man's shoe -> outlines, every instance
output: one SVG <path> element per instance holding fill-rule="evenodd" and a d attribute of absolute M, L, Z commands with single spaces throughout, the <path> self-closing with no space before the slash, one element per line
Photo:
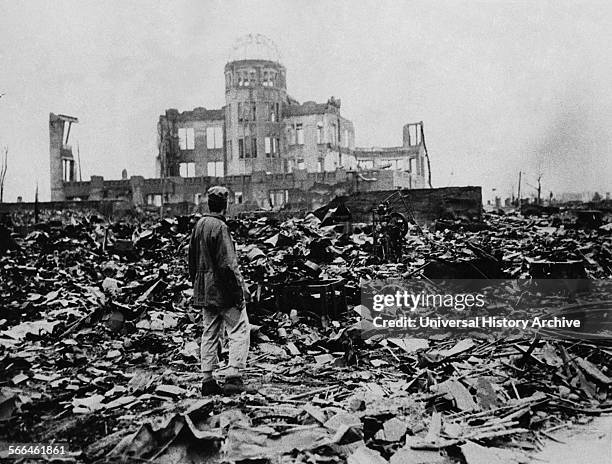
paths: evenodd
<path fill-rule="evenodd" d="M 223 393 L 223 390 L 217 383 L 214 379 L 209 379 L 202 382 L 201 392 L 202 396 L 219 395 Z"/>
<path fill-rule="evenodd" d="M 225 377 L 225 382 L 222 388 L 224 394 L 229 395 L 243 393 L 241 392 L 245 391 L 243 380 L 240 376 Z"/>

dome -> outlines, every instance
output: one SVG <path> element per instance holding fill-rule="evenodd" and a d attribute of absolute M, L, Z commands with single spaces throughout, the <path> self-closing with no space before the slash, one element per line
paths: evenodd
<path fill-rule="evenodd" d="M 278 48 L 272 40 L 260 34 L 248 34 L 237 39 L 233 46 L 229 58 L 229 62 L 249 59 L 260 60 L 265 60 L 280 63 L 280 53 Z"/>

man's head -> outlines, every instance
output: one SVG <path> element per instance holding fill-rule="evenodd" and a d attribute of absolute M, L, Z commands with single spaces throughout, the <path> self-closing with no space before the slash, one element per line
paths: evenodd
<path fill-rule="evenodd" d="M 207 193 L 208 197 L 208 203 L 209 209 L 211 213 L 224 213 L 227 208 L 228 191 L 225 187 L 219 186 L 214 186 L 209 189 Z"/>

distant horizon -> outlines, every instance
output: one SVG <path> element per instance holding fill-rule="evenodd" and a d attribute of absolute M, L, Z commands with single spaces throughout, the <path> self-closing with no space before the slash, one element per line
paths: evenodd
<path fill-rule="evenodd" d="M 403 124 L 422 120 L 432 165 L 432 186 L 481 185 L 484 201 L 497 195 L 504 199 L 516 190 L 518 171 L 524 171 L 524 196 L 528 196 L 542 173 L 542 196 L 587 192 L 605 194 L 612 190 L 612 94 L 607 83 L 612 72 L 611 40 L 612 6 L 603 2 L 460 2 L 393 2 L 263 1 L 255 3 L 210 1 L 102 3 L 87 1 L 30 2 L 21 4 L 2 0 L 4 14 L 0 19 L 0 35 L 5 45 L 0 81 L 0 145 L 9 147 L 8 169 L 3 201 L 33 201 L 37 181 L 42 202 L 49 199 L 49 152 L 48 113 L 65 114 L 79 118 L 70 139 L 81 152 L 83 181 L 95 175 L 118 180 L 124 167 L 130 176 L 154 177 L 157 148 L 156 120 L 167 109 L 220 108 L 225 105 L 223 69 L 235 40 L 246 33 L 262 33 L 275 41 L 287 72 L 287 91 L 296 100 L 324 102 L 331 96 L 342 99 L 342 115 L 355 123 L 356 146 L 401 146 Z"/>

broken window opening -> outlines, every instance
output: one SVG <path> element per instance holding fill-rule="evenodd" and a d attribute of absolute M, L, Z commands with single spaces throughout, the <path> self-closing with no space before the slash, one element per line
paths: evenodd
<path fill-rule="evenodd" d="M 298 159 L 297 164 L 298 171 L 299 170 L 304 170 L 305 168 L 305 164 L 304 159 Z"/>
<path fill-rule="evenodd" d="M 255 121 L 256 117 L 256 103 L 252 102 L 238 102 L 238 121 L 241 122 L 251 121 Z"/>
<path fill-rule="evenodd" d="M 266 157 L 270 157 L 272 152 L 272 141 L 271 137 L 265 137 L 264 141 L 265 151 Z"/>
<path fill-rule="evenodd" d="M 181 162 L 183 163 L 179 163 L 179 173 L 180 177 L 186 178 L 189 177 L 195 177 L 195 163 L 193 162 Z"/>
<path fill-rule="evenodd" d="M 234 203 L 237 204 L 242 204 L 243 202 L 243 193 L 240 191 L 236 191 L 234 194 Z"/>
<path fill-rule="evenodd" d="M 279 119 L 278 116 L 278 103 L 267 103 L 268 112 L 269 116 L 269 121 L 275 122 Z"/>
<path fill-rule="evenodd" d="M 332 124 L 331 126 L 332 128 L 331 135 L 330 133 L 331 137 L 330 143 L 333 145 L 336 145 L 338 140 L 338 130 L 336 124 Z"/>
<path fill-rule="evenodd" d="M 281 207 L 285 205 L 288 201 L 289 196 L 286 188 L 281 190 L 270 190 L 269 192 L 270 204 L 272 208 Z"/>
<path fill-rule="evenodd" d="M 195 141 L 195 137 L 194 128 L 178 128 L 179 146 L 180 150 L 190 150 L 194 149 Z"/>
<path fill-rule="evenodd" d="M 74 167 L 74 162 L 73 160 L 63 159 L 62 162 L 62 178 L 64 182 L 74 182 L 75 180 L 74 176 L 75 172 Z"/>
<path fill-rule="evenodd" d="M 207 163 L 207 175 L 210 177 L 224 177 L 224 170 L 223 161 L 210 161 L 208 162 Z"/>
<path fill-rule="evenodd" d="M 245 136 L 240 138 L 239 139 L 239 158 L 255 158 L 257 153 L 256 148 L 256 137 Z M 253 140 L 255 140 L 255 150 L 253 150 Z"/>
<path fill-rule="evenodd" d="M 251 156 L 252 158 L 256 158 L 257 156 L 257 138 L 255 137 L 251 137 Z"/>
<path fill-rule="evenodd" d="M 148 195 L 147 196 L 147 203 L 148 205 L 152 205 L 158 207 L 160 207 L 162 203 L 161 201 L 162 197 L 160 194 L 150 194 Z"/>
<path fill-rule="evenodd" d="M 239 158 L 243 159 L 245 156 L 244 138 L 239 138 L 238 140 L 238 144 Z"/>
<path fill-rule="evenodd" d="M 207 127 L 206 129 L 207 149 L 218 149 L 223 148 L 223 131 L 221 126 L 214 126 L 212 127 Z"/>
<path fill-rule="evenodd" d="M 272 138 L 271 141 L 272 146 L 271 149 L 271 156 L 274 157 L 278 157 L 280 153 L 280 148 L 279 150 L 280 143 L 280 139 L 278 138 Z"/>
<path fill-rule="evenodd" d="M 408 125 L 408 146 L 419 146 L 421 143 L 421 136 L 420 125 L 418 124 L 412 124 Z"/>
<path fill-rule="evenodd" d="M 303 126 L 301 123 L 297 123 L 296 126 L 296 142 L 299 146 L 304 144 L 304 135 Z"/>

